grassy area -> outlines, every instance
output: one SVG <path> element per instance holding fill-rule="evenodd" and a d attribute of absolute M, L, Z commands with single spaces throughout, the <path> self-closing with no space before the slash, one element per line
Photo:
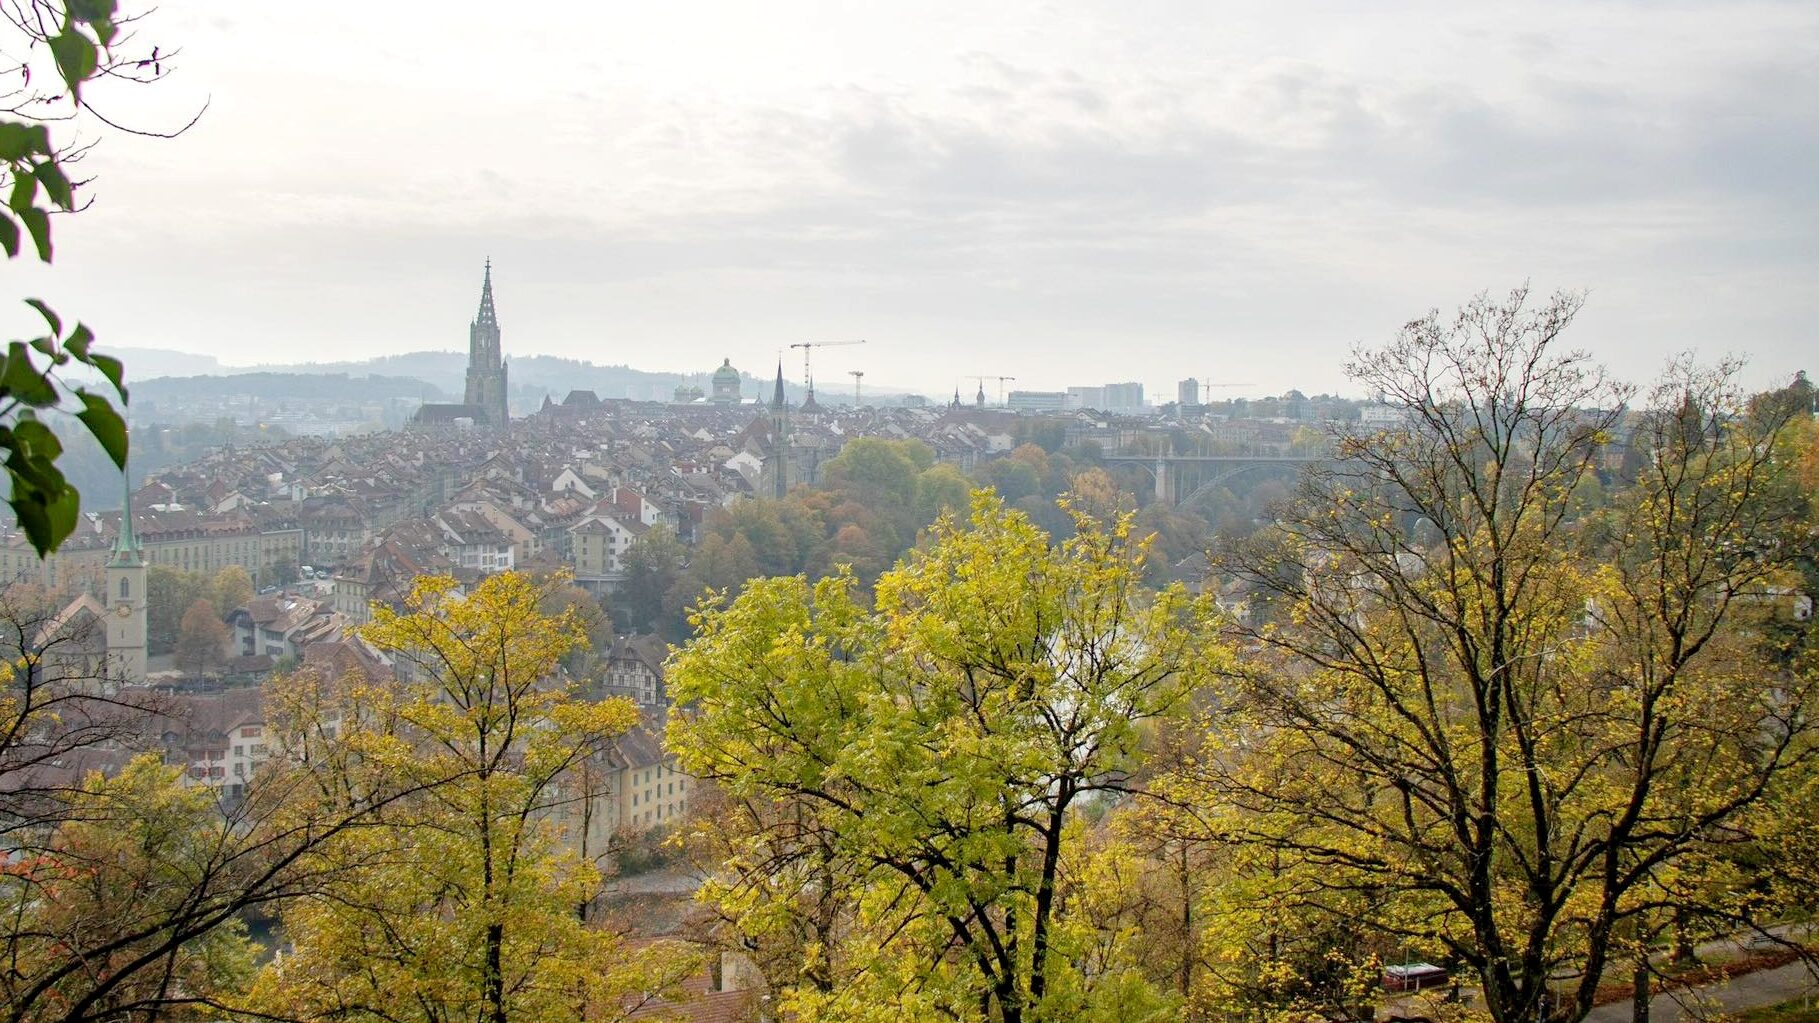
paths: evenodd
<path fill-rule="evenodd" d="M 1777 1005 L 1764 1007 L 1748 1011 L 1729 1017 L 1736 1023 L 1819 1023 L 1819 998 L 1800 998 Z"/>
<path fill-rule="evenodd" d="M 1706 961 L 1678 969 L 1651 983 L 1651 991 L 1656 994 L 1670 990 L 1710 985 L 1734 977 L 1782 966 L 1799 958 L 1800 953 L 1790 948 L 1770 951 L 1755 951 L 1736 957 L 1716 956 Z M 1599 1006 L 1630 999 L 1635 988 L 1630 983 L 1615 982 L 1600 985 L 1593 1002 Z M 1774 1023 L 1789 1023 L 1783 1019 Z M 1819 1018 L 1810 1022 L 1819 1023 Z"/>

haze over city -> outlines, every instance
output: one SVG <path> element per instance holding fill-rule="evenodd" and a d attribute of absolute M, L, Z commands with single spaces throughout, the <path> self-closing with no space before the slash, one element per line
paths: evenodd
<path fill-rule="evenodd" d="M 1190 374 L 1252 393 L 1350 391 L 1340 367 L 1353 344 L 1385 341 L 1404 320 L 1488 288 L 1587 289 L 1591 297 L 1568 339 L 1633 377 L 1648 377 L 1673 350 L 1748 353 L 1750 385 L 1785 382 L 1811 349 L 1818 207 L 1809 178 L 1819 134 L 1818 9 L 1810 4 L 1523 3 L 1469 10 L 1438 3 L 1279 5 L 1253 4 L 583 5 L 529 18 L 494 5 L 344 6 L 170 0 L 138 27 L 143 39 L 179 49 L 175 74 L 152 90 L 97 85 L 92 95 L 109 117 L 145 130 L 173 130 L 208 102 L 198 123 L 176 140 L 108 136 L 82 165 L 94 206 L 59 228 L 57 268 L 13 264 L 18 289 L 80 314 L 106 346 L 179 348 L 238 364 L 463 349 L 483 259 L 493 258 L 507 356 L 551 354 L 655 370 L 706 370 L 724 358 L 759 374 L 792 341 L 868 337 L 826 366 L 825 376 L 945 395 L 964 374 L 1013 374 L 1031 389 L 1137 379 L 1158 395 Z"/>
<path fill-rule="evenodd" d="M 0 253 L 9 269 L 0 397 L 0 1023 L 1674 1023 L 1819 1023 L 1819 386 L 1810 370 L 1819 250 L 1819 3 L 1600 0 L 1049 3 L 314 4 L 285 0 L 0 0 Z"/>

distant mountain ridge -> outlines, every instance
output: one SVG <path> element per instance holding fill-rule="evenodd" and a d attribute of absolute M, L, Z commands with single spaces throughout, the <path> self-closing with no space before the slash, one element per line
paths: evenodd
<path fill-rule="evenodd" d="M 449 401 L 446 391 L 418 377 L 373 374 L 272 372 L 263 370 L 252 372 L 157 377 L 129 382 L 136 408 L 148 402 L 161 404 L 189 400 L 245 395 L 267 400 L 298 399 L 337 399 L 345 401 L 380 401 L 398 398 L 412 398 L 422 401 Z"/>
<path fill-rule="evenodd" d="M 161 377 L 238 377 L 264 374 L 270 379 L 284 375 L 330 376 L 341 375 L 351 379 L 383 378 L 395 383 L 416 382 L 457 399 L 464 392 L 467 354 L 453 351 L 423 351 L 380 356 L 358 361 L 227 366 L 212 357 L 161 349 L 110 349 L 126 363 L 129 385 L 150 384 Z M 624 365 L 603 366 L 586 361 L 545 355 L 509 357 L 510 384 L 515 406 L 540 400 L 546 393 L 559 402 L 572 390 L 591 390 L 601 399 L 671 400 L 675 389 L 686 384 L 709 390 L 713 366 L 694 373 L 641 371 Z M 770 399 L 775 381 L 742 372 L 742 395 L 748 399 Z M 800 382 L 785 381 L 788 400 L 799 403 L 805 396 Z M 822 400 L 839 400 L 840 390 L 822 389 Z"/>

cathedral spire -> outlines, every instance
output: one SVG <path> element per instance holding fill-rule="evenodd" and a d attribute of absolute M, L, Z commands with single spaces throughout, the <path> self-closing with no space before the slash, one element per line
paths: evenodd
<path fill-rule="evenodd" d="M 507 371 L 502 355 L 501 333 L 495 309 L 489 256 L 485 263 L 482 292 L 478 313 L 470 328 L 470 342 L 464 403 L 479 413 L 473 417 L 477 421 L 483 419 L 495 430 L 504 430 L 509 422 Z"/>
<path fill-rule="evenodd" d="M 771 408 L 772 438 L 772 464 L 770 468 L 774 498 L 781 499 L 785 497 L 788 487 L 789 442 L 788 435 L 788 413 L 781 355 L 780 353 Z"/>
<path fill-rule="evenodd" d="M 475 325 L 497 326 L 497 319 L 495 310 L 490 272 L 490 256 L 485 263 L 482 294 L 478 314 L 475 321 Z"/>

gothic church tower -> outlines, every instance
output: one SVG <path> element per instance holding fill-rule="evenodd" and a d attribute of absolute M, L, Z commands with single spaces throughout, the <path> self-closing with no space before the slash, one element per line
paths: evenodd
<path fill-rule="evenodd" d="M 771 471 L 774 498 L 781 499 L 786 496 L 788 488 L 788 447 L 789 443 L 788 416 L 781 357 L 778 364 L 775 388 L 770 410 L 773 448 Z"/>
<path fill-rule="evenodd" d="M 470 344 L 464 403 L 484 411 L 490 425 L 494 430 L 504 431 L 510 422 L 507 404 L 507 368 L 503 360 L 499 326 L 494 305 L 489 259 L 486 264 L 482 295 L 477 316 L 470 326 Z"/>
<path fill-rule="evenodd" d="M 130 486 L 129 486 L 118 535 L 105 571 L 105 604 L 109 613 L 106 628 L 109 676 L 128 683 L 144 683 L 147 673 L 147 639 L 146 606 L 147 569 L 142 549 L 133 528 Z"/>

